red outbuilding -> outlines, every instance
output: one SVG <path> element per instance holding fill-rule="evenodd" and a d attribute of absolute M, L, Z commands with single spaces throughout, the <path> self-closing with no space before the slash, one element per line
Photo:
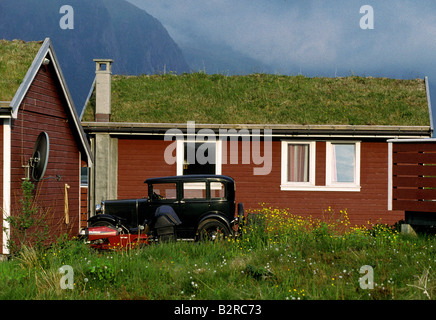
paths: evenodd
<path fill-rule="evenodd" d="M 12 41 L 0 40 L 0 154 L 0 202 L 2 206 L 2 214 L 0 218 L 0 254 L 10 254 L 10 242 L 17 241 L 18 233 L 14 228 L 9 217 L 16 217 L 25 214 L 23 208 L 28 205 L 34 208 L 32 219 L 42 219 L 39 226 L 46 228 L 43 236 L 52 239 L 63 234 L 77 235 L 80 227 L 81 193 L 81 165 L 92 166 L 92 155 L 64 77 L 51 42 L 48 38 L 40 42 L 27 42 L 16 40 Z M 29 181 L 34 187 L 31 203 L 23 204 L 23 194 L 22 189 L 23 181 Z M 26 239 L 31 239 L 36 230 L 30 228 Z"/>

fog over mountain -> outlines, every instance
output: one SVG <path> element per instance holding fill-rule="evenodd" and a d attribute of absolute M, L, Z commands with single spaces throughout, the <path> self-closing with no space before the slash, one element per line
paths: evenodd
<path fill-rule="evenodd" d="M 161 21 L 172 37 L 184 51 L 186 59 L 190 61 L 197 59 L 197 64 L 201 65 L 201 60 L 208 61 L 207 51 L 217 57 L 215 61 L 220 61 L 222 70 L 233 67 L 235 58 L 248 66 L 247 71 L 256 66 L 269 72 L 285 74 L 301 74 L 309 76 L 347 76 L 353 74 L 365 76 L 381 76 L 403 78 L 423 77 L 431 72 L 436 74 L 436 62 L 432 55 L 436 48 L 436 2 L 431 0 L 385 0 L 381 1 L 347 0 L 308 0 L 302 1 L 280 0 L 225 0 L 215 1 L 193 0 L 127 0 L 148 12 Z M 360 20 L 365 16 L 359 10 L 369 4 L 373 10 L 374 29 L 364 29 L 360 28 Z M 194 48 L 202 48 L 202 52 L 193 50 Z"/>
<path fill-rule="evenodd" d="M 77 109 L 80 112 L 94 78 L 95 66 L 93 58 L 107 58 L 114 59 L 112 70 L 114 74 L 150 74 L 164 72 L 173 72 L 177 73 L 188 72 L 190 69 L 180 49 L 170 36 L 167 31 L 157 19 L 130 3 L 123 0 L 70 0 L 66 2 L 55 0 L 36 1 L 32 0 L 0 0 L 0 37 L 5 39 L 40 40 L 50 37 L 52 41 Z M 67 10 L 61 10 L 63 5 L 68 5 Z"/>
<path fill-rule="evenodd" d="M 352 75 L 408 79 L 428 77 L 434 107 L 432 114 L 436 115 L 436 62 L 433 55 L 436 50 L 436 0 L 379 0 L 375 1 L 357 0 L 306 0 L 302 1 L 284 0 L 221 0 L 217 1 L 193 0 L 127 0 L 148 12 L 161 21 L 175 41 L 179 44 L 191 66 L 212 73 L 219 71 L 226 73 L 239 73 L 264 72 L 294 75 L 335 77 Z M 362 10 L 369 6 L 372 10 L 373 28 L 361 28 L 361 22 L 367 22 L 369 11 Z"/>

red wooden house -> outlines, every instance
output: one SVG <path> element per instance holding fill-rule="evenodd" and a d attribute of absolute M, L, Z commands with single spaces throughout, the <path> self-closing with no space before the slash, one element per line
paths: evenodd
<path fill-rule="evenodd" d="M 52 237 L 67 233 L 71 235 L 77 235 L 79 231 L 81 206 L 80 171 L 82 163 L 90 166 L 92 162 L 91 152 L 51 42 L 48 38 L 40 42 L 8 41 L 0 40 L 0 118 L 0 202 L 2 206 L 2 215 L 0 215 L 0 254 L 9 254 L 8 242 L 14 237 L 14 229 L 10 226 L 7 217 L 21 214 L 20 200 L 22 195 L 21 187 L 24 179 L 28 179 L 35 185 L 35 199 L 39 209 L 39 214 L 43 215 Z M 42 131 L 48 136 L 49 153 L 45 174 L 38 182 L 27 175 L 29 160 L 32 156 L 36 140 Z"/>
<path fill-rule="evenodd" d="M 294 214 L 321 217 L 329 207 L 336 212 L 346 209 L 352 223 L 361 224 L 372 222 L 394 223 L 404 217 L 404 209 L 392 210 L 389 159 L 392 151 L 388 139 L 430 138 L 432 133 L 426 79 L 407 80 L 379 79 L 355 77 L 334 79 L 256 75 L 242 77 L 210 76 L 205 75 L 115 76 L 110 80 L 112 60 L 95 60 L 97 64 L 96 86 L 91 92 L 89 102 L 83 115 L 82 124 L 91 140 L 95 161 L 89 180 L 90 214 L 94 214 L 93 207 L 102 200 L 112 198 L 133 198 L 146 196 L 147 192 L 144 182 L 145 178 L 194 173 L 211 173 L 227 175 L 235 179 L 237 187 L 237 201 L 244 203 L 245 209 L 259 208 L 263 204 L 278 208 L 287 208 Z M 212 161 L 202 162 L 188 155 L 199 153 Z M 316 113 L 311 120 L 307 113 Z M 291 113 L 298 109 L 299 114 Z"/>

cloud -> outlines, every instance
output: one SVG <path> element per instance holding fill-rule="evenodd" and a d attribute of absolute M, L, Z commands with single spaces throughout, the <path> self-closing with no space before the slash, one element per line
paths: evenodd
<path fill-rule="evenodd" d="M 150 13 L 162 22 L 176 42 L 185 44 L 218 45 L 230 47 L 234 51 L 263 62 L 284 73 L 308 72 L 312 74 L 340 74 L 354 72 L 377 76 L 381 74 L 413 77 L 429 71 L 429 66 L 435 67 L 432 55 L 436 48 L 436 3 L 430 0 L 415 1 L 397 0 L 372 1 L 375 26 L 374 30 L 363 30 L 358 26 L 362 15 L 358 10 L 369 1 L 353 0 L 325 1 L 321 0 L 294 1 L 282 0 L 128 0 Z"/>
<path fill-rule="evenodd" d="M 269 64 L 279 61 L 286 64 L 295 61 L 316 61 L 323 57 L 327 59 L 335 59 L 335 50 L 332 44 L 336 44 L 339 25 L 331 19 L 322 7 L 318 7 L 309 1 L 303 5 L 297 5 L 289 1 L 266 1 L 262 0 L 240 1 L 223 0 L 217 1 L 176 1 L 164 0 L 152 1 L 130 0 L 135 4 L 142 8 L 162 21 L 165 26 L 176 41 L 185 43 L 203 41 L 207 41 L 214 44 L 222 43 L 236 51 L 245 53 L 252 58 L 264 61 Z"/>

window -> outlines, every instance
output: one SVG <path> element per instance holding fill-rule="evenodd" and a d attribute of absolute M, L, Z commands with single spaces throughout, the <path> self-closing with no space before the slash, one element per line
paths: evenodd
<path fill-rule="evenodd" d="M 208 142 L 200 143 L 197 142 L 193 143 L 184 142 L 184 150 L 183 171 L 183 175 L 196 174 L 215 174 L 216 168 L 216 143 L 206 143 Z"/>
<path fill-rule="evenodd" d="M 88 167 L 81 167 L 81 171 L 80 186 L 84 187 L 88 186 L 88 176 L 89 172 Z"/>
<path fill-rule="evenodd" d="M 308 187 L 311 187 L 315 185 L 315 142 L 300 142 L 282 141 L 282 167 L 281 190 L 302 190 Z"/>
<path fill-rule="evenodd" d="M 288 148 L 287 153 L 288 158 L 287 165 L 287 182 L 309 182 L 309 144 L 288 144 L 287 147 Z"/>
<path fill-rule="evenodd" d="M 183 190 L 184 194 L 183 198 L 186 199 L 206 199 L 206 182 L 188 182 L 183 184 Z"/>
<path fill-rule="evenodd" d="M 221 158 L 222 154 L 221 147 L 221 141 L 215 141 L 211 142 L 203 141 L 189 141 L 177 140 L 177 175 L 204 174 L 221 174 Z"/>
<path fill-rule="evenodd" d="M 325 142 L 326 146 L 325 159 L 325 164 L 318 164 L 326 167 L 324 184 L 315 185 L 316 151 L 316 141 L 282 141 L 281 146 L 281 190 L 290 191 L 360 191 L 360 153 L 361 143 L 354 141 L 329 141 Z M 324 159 L 324 155 L 320 154 L 320 159 Z M 320 151 L 317 153 L 324 153 Z"/>
<path fill-rule="evenodd" d="M 225 185 L 221 182 L 211 182 L 210 185 L 210 195 L 211 199 L 220 199 L 225 198 Z"/>
<path fill-rule="evenodd" d="M 326 186 L 344 188 L 351 188 L 356 190 L 360 190 L 360 142 L 327 142 L 326 147 Z"/>

